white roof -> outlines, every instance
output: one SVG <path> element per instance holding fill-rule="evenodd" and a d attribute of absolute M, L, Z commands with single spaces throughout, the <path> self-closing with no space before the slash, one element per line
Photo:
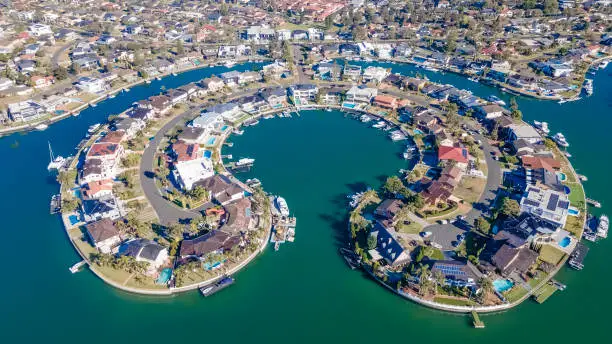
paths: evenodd
<path fill-rule="evenodd" d="M 175 173 L 180 179 L 182 183 L 187 190 L 190 190 L 195 182 L 208 178 L 214 175 L 214 171 L 213 166 L 211 160 L 202 158 L 202 159 L 193 160 L 189 161 L 181 162 L 175 165 Z"/>

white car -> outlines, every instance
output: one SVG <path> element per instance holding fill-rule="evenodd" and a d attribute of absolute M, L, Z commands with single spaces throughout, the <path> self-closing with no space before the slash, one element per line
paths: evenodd
<path fill-rule="evenodd" d="M 428 231 L 424 232 L 421 232 L 420 235 L 424 238 L 426 238 L 432 235 L 432 232 Z"/>

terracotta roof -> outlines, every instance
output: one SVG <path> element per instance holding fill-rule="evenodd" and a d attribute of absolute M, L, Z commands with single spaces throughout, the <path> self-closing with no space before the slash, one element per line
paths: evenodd
<path fill-rule="evenodd" d="M 441 160 L 450 160 L 455 161 L 461 163 L 467 163 L 468 159 L 468 152 L 466 148 L 460 147 L 444 146 L 440 146 L 438 150 L 438 158 Z"/>
<path fill-rule="evenodd" d="M 112 143 L 117 144 L 123 141 L 125 137 L 125 132 L 121 131 L 113 131 L 109 132 L 97 142 L 102 143 Z"/>
<path fill-rule="evenodd" d="M 522 157 L 522 161 L 523 167 L 530 169 L 537 169 L 542 168 L 552 172 L 558 171 L 561 167 L 561 166 L 559 161 L 549 157 L 539 157 L 526 155 Z"/>
<path fill-rule="evenodd" d="M 87 183 L 82 189 L 82 193 L 85 198 L 93 198 L 98 192 L 103 191 L 112 191 L 113 183 L 109 178 L 104 180 L 96 181 Z"/>
<path fill-rule="evenodd" d="M 87 154 L 87 157 L 96 157 L 110 155 L 114 155 L 119 147 L 118 144 L 110 143 L 96 143 L 91 146 L 91 147 Z"/>

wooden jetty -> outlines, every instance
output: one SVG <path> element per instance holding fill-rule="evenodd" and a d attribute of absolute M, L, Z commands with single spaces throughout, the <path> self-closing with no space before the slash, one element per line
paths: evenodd
<path fill-rule="evenodd" d="M 478 314 L 476 311 L 472 311 L 471 313 L 473 321 L 473 324 L 474 328 L 485 328 L 485 326 L 484 322 L 480 319 Z"/>
<path fill-rule="evenodd" d="M 601 208 L 601 203 L 592 199 L 588 198 L 586 198 L 586 202 L 591 205 L 592 205 L 597 208 Z"/>
<path fill-rule="evenodd" d="M 88 263 L 84 260 L 81 261 L 75 264 L 71 267 L 69 268 L 70 272 L 74 274 L 74 273 L 78 272 L 81 268 L 82 267 Z"/>

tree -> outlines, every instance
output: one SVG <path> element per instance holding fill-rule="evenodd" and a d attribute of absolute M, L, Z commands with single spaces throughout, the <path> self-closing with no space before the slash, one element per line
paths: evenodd
<path fill-rule="evenodd" d="M 167 235 L 176 240 L 178 240 L 182 239 L 183 230 L 183 226 L 177 223 L 174 223 L 168 226 L 167 226 L 165 230 Z"/>
<path fill-rule="evenodd" d="M 370 234 L 367 239 L 367 245 L 369 250 L 376 248 L 377 244 L 377 239 L 375 235 L 371 234 Z"/>
<path fill-rule="evenodd" d="M 534 9 L 536 5 L 536 0 L 526 0 L 524 1 L 523 2 L 523 8 L 526 9 Z"/>
<path fill-rule="evenodd" d="M 76 170 L 71 169 L 71 170 L 64 171 L 60 171 L 56 178 L 57 181 L 61 184 L 66 185 L 70 188 L 75 181 L 76 180 L 77 174 Z"/>
<path fill-rule="evenodd" d="M 557 0 L 544 0 L 544 6 L 543 13 L 547 15 L 552 14 L 558 13 L 559 9 L 559 5 Z"/>
<path fill-rule="evenodd" d="M 61 209 L 62 213 L 67 213 L 72 212 L 78 209 L 80 205 L 80 200 L 76 198 L 65 198 L 63 199 L 62 200 L 62 204 Z"/>
<path fill-rule="evenodd" d="M 185 50 L 184 48 L 183 41 L 178 39 L 176 48 L 177 54 L 181 55 L 184 54 Z"/>
<path fill-rule="evenodd" d="M 515 217 L 519 215 L 521 211 L 519 203 L 516 200 L 508 198 L 509 197 L 504 197 L 502 200 L 501 209 L 501 213 L 507 216 L 511 216 Z"/>
<path fill-rule="evenodd" d="M 455 30 L 450 30 L 447 36 L 446 40 L 445 51 L 448 53 L 454 53 L 457 47 L 457 34 Z"/>
<path fill-rule="evenodd" d="M 200 185 L 196 185 L 193 189 L 189 191 L 189 196 L 193 199 L 197 201 L 203 200 L 204 199 L 208 197 L 208 191 Z"/>
<path fill-rule="evenodd" d="M 492 292 L 493 292 L 493 284 L 490 278 L 488 277 L 483 276 L 477 282 L 481 289 L 482 290 L 480 296 L 479 294 L 479 299 L 480 303 L 484 303 L 485 302 L 488 295 Z"/>
<path fill-rule="evenodd" d="M 479 231 L 485 234 L 488 234 L 491 226 L 489 222 L 485 219 L 481 217 L 474 219 L 474 227 Z"/>
<path fill-rule="evenodd" d="M 140 161 L 140 155 L 136 153 L 130 153 L 122 159 L 122 165 L 127 168 L 129 168 L 137 166 Z"/>
<path fill-rule="evenodd" d="M 384 185 L 384 188 L 387 193 L 394 195 L 402 193 L 405 188 L 406 188 L 402 181 L 401 181 L 399 177 L 395 176 L 390 176 L 392 177 L 388 177 Z"/>
<path fill-rule="evenodd" d="M 59 66 L 53 69 L 53 76 L 58 80 L 65 80 L 68 76 L 68 71 L 63 67 Z"/>

